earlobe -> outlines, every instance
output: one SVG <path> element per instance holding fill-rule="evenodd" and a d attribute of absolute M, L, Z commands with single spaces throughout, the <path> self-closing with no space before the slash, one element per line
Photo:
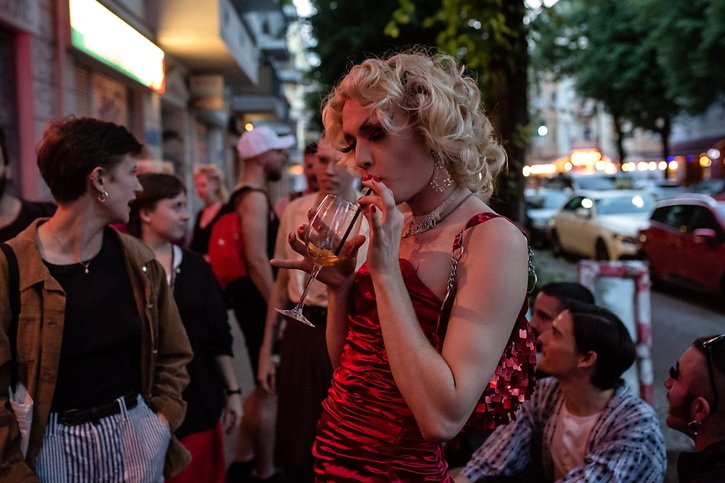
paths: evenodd
<path fill-rule="evenodd" d="M 593 367 L 596 362 L 598 357 L 596 352 L 592 351 L 588 351 L 580 356 L 580 360 L 578 366 L 578 367 L 583 368 Z"/>
<path fill-rule="evenodd" d="M 142 222 L 145 223 L 150 223 L 151 219 L 151 212 L 147 209 L 141 209 L 139 212 L 139 216 Z"/>
<path fill-rule="evenodd" d="M 692 401 L 690 405 L 690 416 L 692 420 L 701 421 L 705 419 L 711 412 L 709 401 L 705 398 L 701 396 L 696 396 Z"/>

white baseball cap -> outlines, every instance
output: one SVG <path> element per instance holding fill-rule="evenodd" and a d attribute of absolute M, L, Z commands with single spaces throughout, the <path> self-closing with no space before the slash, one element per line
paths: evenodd
<path fill-rule="evenodd" d="M 278 136 L 274 130 L 267 126 L 257 126 L 251 131 L 246 132 L 241 135 L 237 143 L 237 150 L 241 159 L 245 159 L 252 158 L 271 150 L 284 149 L 288 149 L 295 145 L 295 140 L 294 135 Z"/>

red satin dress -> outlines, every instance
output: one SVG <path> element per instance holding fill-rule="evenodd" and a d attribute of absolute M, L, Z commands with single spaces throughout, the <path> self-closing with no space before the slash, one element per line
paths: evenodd
<path fill-rule="evenodd" d="M 360 481 L 367 482 L 451 482 L 440 444 L 426 441 L 422 436 L 413 415 L 394 382 L 383 341 L 372 281 L 366 265 L 356 273 L 349 317 L 349 330 L 339 366 L 334 373 L 332 385 L 327 398 L 324 402 L 313 451 L 317 481 L 326 482 Z M 409 260 L 401 259 L 399 263 L 406 286 L 422 328 L 434 348 L 439 342 L 436 329 L 442 301 L 424 285 Z"/>

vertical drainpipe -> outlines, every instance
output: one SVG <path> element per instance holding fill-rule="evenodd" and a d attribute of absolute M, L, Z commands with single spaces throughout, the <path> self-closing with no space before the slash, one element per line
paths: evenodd
<path fill-rule="evenodd" d="M 17 113 L 19 150 L 18 168 L 21 182 L 19 188 L 21 197 L 31 199 L 38 199 L 38 174 L 36 165 L 34 148 L 35 144 L 35 95 L 33 87 L 33 68 L 32 45 L 33 40 L 31 34 L 27 32 L 19 32 L 16 37 L 15 52 L 16 60 L 15 64 L 16 74 Z"/>
<path fill-rule="evenodd" d="M 55 91 L 56 103 L 55 116 L 58 117 L 66 115 L 65 102 L 65 77 L 66 55 L 66 49 L 70 42 L 69 0 L 54 2 L 56 6 L 56 41 L 55 48 L 56 52 L 55 59 Z"/>

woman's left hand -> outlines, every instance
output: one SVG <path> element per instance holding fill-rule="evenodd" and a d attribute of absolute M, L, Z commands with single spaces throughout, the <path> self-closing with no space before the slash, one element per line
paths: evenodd
<path fill-rule="evenodd" d="M 231 434 L 231 432 L 238 428 L 241 423 L 243 413 L 242 404 L 242 395 L 235 393 L 236 394 L 231 394 L 226 397 L 226 403 L 221 416 L 221 424 L 222 428 L 227 434 Z"/>
<path fill-rule="evenodd" d="M 398 261 L 404 218 L 403 214 L 396 207 L 392 191 L 382 182 L 370 177 L 365 177 L 362 182 L 365 187 L 370 188 L 373 192 L 358 199 L 358 203 L 363 207 L 363 212 L 369 224 L 369 244 L 367 258 L 367 265 L 370 271 L 379 271 L 398 266 Z"/>

